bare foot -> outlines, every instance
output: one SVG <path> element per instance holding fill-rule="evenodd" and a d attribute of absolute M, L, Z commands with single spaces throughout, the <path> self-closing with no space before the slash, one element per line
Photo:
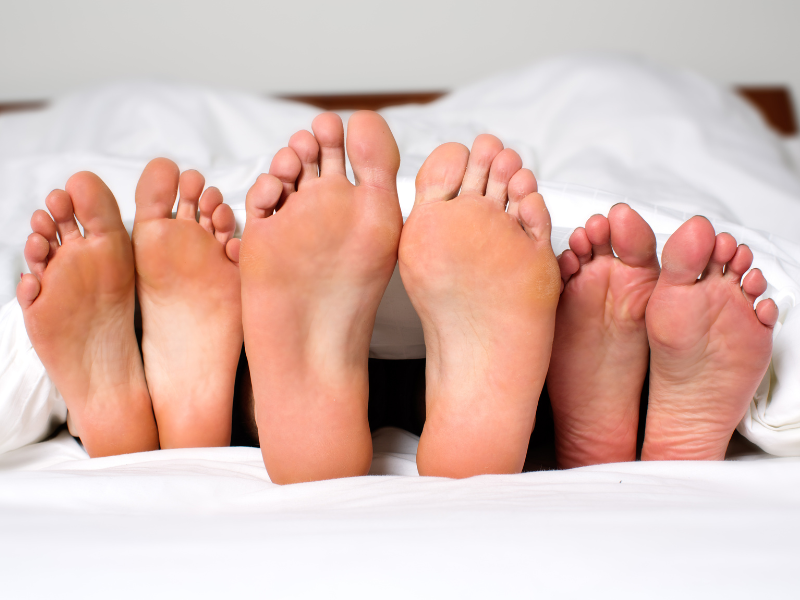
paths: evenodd
<path fill-rule="evenodd" d="M 556 430 L 556 450 L 559 466 L 566 468 L 595 464 L 635 460 L 639 405 L 643 384 L 648 370 L 649 350 L 645 320 L 645 310 L 659 275 L 655 236 L 646 222 L 626 204 L 618 204 L 611 208 L 608 218 L 597 214 L 588 220 L 585 228 L 578 228 L 570 237 L 570 248 L 561 255 L 559 263 L 565 286 L 558 305 L 553 351 L 547 378 L 548 390 L 552 404 Z"/>
<path fill-rule="evenodd" d="M 358 184 L 354 187 L 345 176 L 345 145 L 341 119 L 331 112 L 318 116 L 312 124 L 314 134 L 301 130 L 274 158 L 269 175 L 261 175 L 247 196 L 247 222 L 241 246 L 242 293 L 245 342 L 252 377 L 260 445 L 270 478 L 278 484 L 367 474 L 372 458 L 371 436 L 367 419 L 369 346 L 377 308 L 395 266 L 402 219 L 396 188 L 399 152 L 386 122 L 374 112 L 355 112 L 348 124 L 347 151 Z"/>
<path fill-rule="evenodd" d="M 142 349 L 147 380 L 158 425 L 162 448 L 226 446 L 230 444 L 232 407 L 236 370 L 242 347 L 241 301 L 238 259 L 239 240 L 232 240 L 235 224 L 232 209 L 223 203 L 220 191 L 212 187 L 203 192 L 204 179 L 197 171 L 187 171 L 180 175 L 177 166 L 167 159 L 154 159 L 146 167 L 136 188 L 136 212 L 133 234 L 137 289 L 141 306 L 143 330 Z M 170 216 L 180 186 L 180 197 L 176 219 Z"/>
<path fill-rule="evenodd" d="M 400 272 L 407 292 L 422 322 L 426 346 L 426 392 L 427 414 L 416 461 L 421 475 L 464 477 L 486 473 L 516 473 L 522 468 L 550 355 L 560 283 L 558 267 L 550 242 L 550 218 L 532 172 L 521 168 L 520 157 L 493 136 L 483 134 L 475 140 L 472 151 L 457 143 L 443 144 L 430 155 L 417 175 L 415 205 L 403 229 L 399 253 Z"/>
<path fill-rule="evenodd" d="M 17 297 L 22 309 L 28 335 L 47 372 L 64 398 L 70 413 L 71 430 L 79 436 L 90 456 L 97 457 L 158 449 L 158 436 L 134 329 L 134 267 L 130 239 L 123 225 L 115 198 L 102 181 L 93 173 L 83 172 L 70 177 L 64 190 L 54 190 L 45 200 L 52 217 L 40 209 L 31 218 L 32 233 L 25 246 L 25 255 L 31 274 L 24 275 L 17 289 Z M 84 227 L 84 236 L 79 230 L 76 219 Z"/>
<path fill-rule="evenodd" d="M 767 284 L 760 270 L 754 269 L 742 280 L 742 276 L 751 266 L 753 255 L 745 245 L 738 246 L 731 234 L 723 233 L 716 236 L 712 225 L 703 217 L 693 217 L 679 228 L 667 241 L 662 254 L 662 271 L 646 311 L 647 330 L 651 349 L 650 392 L 642 460 L 722 460 L 730 438 L 768 368 L 772 345 L 772 330 L 779 314 L 773 300 L 762 300 L 753 311 L 753 301 L 766 290 Z"/>

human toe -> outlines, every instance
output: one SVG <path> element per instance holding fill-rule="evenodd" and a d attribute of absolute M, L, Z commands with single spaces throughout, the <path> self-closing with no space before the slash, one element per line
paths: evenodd
<path fill-rule="evenodd" d="M 214 234 L 214 227 L 212 217 L 214 212 L 223 202 L 223 198 L 221 193 L 218 188 L 211 186 L 205 190 L 199 201 L 199 223 L 204 229 L 210 233 Z"/>
<path fill-rule="evenodd" d="M 610 227 L 608 219 L 605 216 L 597 214 L 589 218 L 585 226 L 585 231 L 588 239 L 592 246 L 592 256 L 612 255 L 612 251 L 610 237 Z"/>
<path fill-rule="evenodd" d="M 85 171 L 73 175 L 67 182 L 65 189 L 71 198 L 75 216 L 83 227 L 85 237 L 120 230 L 123 226 L 118 204 L 111 191 L 101 179 L 93 173 Z"/>
<path fill-rule="evenodd" d="M 233 237 L 235 229 L 235 218 L 232 209 L 227 204 L 219 204 L 214 211 L 212 215 L 212 219 L 214 234 L 216 238 L 223 246 L 227 244 L 229 240 Z"/>
<path fill-rule="evenodd" d="M 767 282 L 760 269 L 753 269 L 744 279 L 742 283 L 742 290 L 748 300 L 751 304 L 768 289 Z"/>
<path fill-rule="evenodd" d="M 24 256 L 30 272 L 40 280 L 44 272 L 51 249 L 50 243 L 45 237 L 38 233 L 34 232 L 29 235 L 24 248 Z"/>
<path fill-rule="evenodd" d="M 588 236 L 584 227 L 579 227 L 570 235 L 569 244 L 571 250 L 579 261 L 580 265 L 586 264 L 591 260 L 592 254 L 592 244 L 588 237 Z"/>
<path fill-rule="evenodd" d="M 708 264 L 715 246 L 715 235 L 714 228 L 708 220 L 700 216 L 695 216 L 684 223 L 672 234 L 665 244 L 662 254 L 662 268 L 660 280 L 668 285 L 687 285 L 695 283 Z"/>
<path fill-rule="evenodd" d="M 290 139 L 288 145 L 296 154 L 300 161 L 301 165 L 301 169 L 297 181 L 297 188 L 299 189 L 306 183 L 314 180 L 319 177 L 319 145 L 313 134 L 305 130 L 301 130 L 293 135 Z"/>
<path fill-rule="evenodd" d="M 272 215 L 280 199 L 283 189 L 283 185 L 279 179 L 273 175 L 269 174 L 261 174 L 253 185 L 248 191 L 246 197 L 246 209 L 247 219 L 261 219 L 266 218 Z"/>
<path fill-rule="evenodd" d="M 725 266 L 725 276 L 735 281 L 739 281 L 752 265 L 753 259 L 753 254 L 747 245 L 742 244 L 738 246 L 733 257 Z"/>
<path fill-rule="evenodd" d="M 46 211 L 39 209 L 34 212 L 30 222 L 32 231 L 41 235 L 47 240 L 50 246 L 50 256 L 52 256 L 58 248 L 57 228 L 52 218 Z"/>
<path fill-rule="evenodd" d="M 767 327 L 770 328 L 774 327 L 777 322 L 779 316 L 779 312 L 776 303 L 771 299 L 765 299 L 760 301 L 756 307 L 756 314 L 760 322 Z"/>
<path fill-rule="evenodd" d="M 75 217 L 73 204 L 70 196 L 65 190 L 53 190 L 46 198 L 45 203 L 52 217 L 57 229 L 58 235 L 62 244 L 67 243 L 71 240 L 82 237 Z"/>
<path fill-rule="evenodd" d="M 297 190 L 297 181 L 302 169 L 302 163 L 296 152 L 291 147 L 285 147 L 278 151 L 273 158 L 269 170 L 269 174 L 277 178 L 281 181 L 283 188 L 279 202 L 277 204 L 278 209 L 285 203 L 289 196 Z"/>
<path fill-rule="evenodd" d="M 400 163 L 400 155 L 396 142 L 386 121 L 377 113 L 370 111 L 358 111 L 351 116 L 348 122 L 346 145 L 347 153 L 358 185 L 364 185 L 384 191 L 396 194 L 396 179 Z"/>
<path fill-rule="evenodd" d="M 610 230 L 611 242 L 614 252 L 624 264 L 634 267 L 649 267 L 658 268 L 658 263 L 655 234 L 645 220 L 634 210 L 624 203 L 620 203 L 611 208 L 608 215 Z"/>
<path fill-rule="evenodd" d="M 341 117 L 335 113 L 328 112 L 317 116 L 312 123 L 312 130 L 319 146 L 319 164 L 320 176 L 337 175 L 345 175 L 344 129 Z"/>
<path fill-rule="evenodd" d="M 198 203 L 205 184 L 204 176 L 194 169 L 183 172 L 180 176 L 179 181 L 179 199 L 176 218 L 187 220 L 197 220 Z"/>
<path fill-rule="evenodd" d="M 457 143 L 445 143 L 434 150 L 424 162 L 417 175 L 415 183 L 416 191 L 415 206 L 438 201 L 446 201 L 455 198 L 461 187 L 467 166 L 470 153 L 464 145 Z"/>
<path fill-rule="evenodd" d="M 507 148 L 500 152 L 495 158 L 490 169 L 489 178 L 486 189 L 486 198 L 491 200 L 500 208 L 504 208 L 508 198 L 508 185 L 512 178 L 522 167 L 522 161 L 519 155 L 513 150 Z"/>
<path fill-rule="evenodd" d="M 517 171 L 512 177 L 508 185 L 508 214 L 516 218 L 519 218 L 519 203 L 530 194 L 538 191 L 538 185 L 534 174 L 528 169 L 523 168 Z"/>
<path fill-rule="evenodd" d="M 461 189 L 461 193 L 473 193 L 483 196 L 486 192 L 491 167 L 494 160 L 504 149 L 502 142 L 495 136 L 488 134 L 480 134 L 475 140 L 471 149 Z"/>
<path fill-rule="evenodd" d="M 537 241 L 547 240 L 549 242 L 552 228 L 549 212 L 541 195 L 537 193 L 533 193 L 520 202 L 519 210 L 520 218 L 520 222 L 528 235 L 533 239 Z"/>
<path fill-rule="evenodd" d="M 39 279 L 35 275 L 28 273 L 30 274 L 23 274 L 17 286 L 16 295 L 18 302 L 23 310 L 27 310 L 40 293 L 41 287 Z"/>
<path fill-rule="evenodd" d="M 714 248 L 707 265 L 703 273 L 703 278 L 714 276 L 722 276 L 724 267 L 734 256 L 737 250 L 736 240 L 728 232 L 722 232 L 716 236 Z"/>
<path fill-rule="evenodd" d="M 142 173 L 136 187 L 135 196 L 136 210 L 135 223 L 158 219 L 170 219 L 172 211 L 178 191 L 180 172 L 176 164 L 171 160 L 164 158 L 155 158 L 148 163 Z"/>

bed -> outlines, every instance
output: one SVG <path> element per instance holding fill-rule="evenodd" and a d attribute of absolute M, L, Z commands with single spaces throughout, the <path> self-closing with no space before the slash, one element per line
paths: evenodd
<path fill-rule="evenodd" d="M 330 109 L 383 108 L 404 156 L 398 183 L 405 215 L 413 198 L 413 176 L 427 153 L 443 140 L 468 142 L 481 130 L 499 134 L 542 178 L 542 190 L 553 215 L 555 250 L 562 251 L 571 229 L 623 198 L 642 213 L 657 233 L 659 248 L 685 217 L 699 211 L 752 247 L 783 313 L 773 365 L 724 463 L 630 463 L 553 471 L 546 399 L 541 405 L 524 474 L 455 480 L 416 477 L 415 455 L 419 417 L 410 403 L 398 414 L 397 395 L 413 395 L 424 359 L 421 334 L 395 278 L 382 304 L 372 342 L 374 457 L 370 477 L 280 487 L 270 483 L 256 447 L 173 450 L 91 460 L 63 428 L 0 453 L 0 572 L 4 597 L 207 597 L 257 595 L 279 598 L 556 597 L 793 596 L 800 530 L 799 386 L 793 363 L 799 334 L 794 304 L 800 285 L 800 166 L 793 164 L 796 128 L 785 91 L 746 91 L 766 113 L 774 131 L 741 98 L 696 76 L 633 59 L 614 57 L 559 58 L 446 95 L 294 98 Z M 170 155 L 184 168 L 197 167 L 222 191 L 240 219 L 245 188 L 293 130 L 308 126 L 315 110 L 304 104 L 184 86 L 128 83 L 80 92 L 49 107 L 0 118 L 0 202 L 8 235 L 0 244 L 0 295 L 8 299 L 28 216 L 50 189 L 80 167 L 97 171 L 115 191 L 125 220 L 132 219 L 132 183 L 146 160 L 156 154 Z M 24 339 L 12 307 L 0 312 L 0 349 Z M 58 394 L 45 386 L 37 392 L 47 427 L 59 421 Z M 0 397 L 27 386 L 8 360 L 0 365 Z M 0 438 L 11 421 L 6 411 L 0 420 Z M 769 411 L 783 410 L 779 424 Z"/>

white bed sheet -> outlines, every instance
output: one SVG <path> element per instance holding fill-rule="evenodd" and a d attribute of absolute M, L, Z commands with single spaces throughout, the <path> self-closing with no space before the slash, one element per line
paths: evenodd
<path fill-rule="evenodd" d="M 796 584 L 791 575 L 800 556 L 796 541 L 800 528 L 800 459 L 757 458 L 721 463 L 631 463 L 509 476 L 484 476 L 461 481 L 414 477 L 416 437 L 396 429 L 383 429 L 375 437 L 374 476 L 280 487 L 269 482 L 257 448 L 171 450 L 88 460 L 79 445 L 64 432 L 52 440 L 0 456 L 0 569 L 5 597 L 179 597 L 208 598 L 244 594 L 275 598 L 420 598 L 613 597 L 619 598 L 730 597 L 790 597 Z"/>
<path fill-rule="evenodd" d="M 722 463 L 637 463 L 456 481 L 415 477 L 415 438 L 395 429 L 377 433 L 372 477 L 281 487 L 270 484 L 257 450 L 244 448 L 180 450 L 91 460 L 63 430 L 56 438 L 0 455 L 0 582 L 7 597 L 104 597 L 262 595 L 273 597 L 561 597 L 790 596 L 797 592 L 791 575 L 800 556 L 800 465 L 798 459 L 751 456 Z M 413 174 L 430 151 L 444 140 L 470 143 L 475 134 L 490 130 L 516 149 L 544 181 L 541 187 L 553 215 L 555 248 L 562 251 L 573 228 L 625 198 L 653 225 L 660 245 L 688 215 L 701 212 L 751 246 L 782 310 L 772 369 L 741 428 L 770 451 L 793 454 L 800 446 L 799 314 L 793 311 L 800 285 L 800 180 L 787 159 L 787 147 L 764 127 L 753 110 L 732 95 L 699 78 L 630 59 L 575 57 L 553 61 L 462 90 L 433 105 L 385 110 L 404 157 L 398 184 L 405 215 L 413 202 Z M 134 184 L 147 159 L 166 154 L 185 168 L 199 168 L 241 216 L 246 188 L 296 129 L 308 127 L 315 109 L 238 94 L 187 87 L 136 83 L 78 93 L 37 114 L 0 117 L 0 206 L 4 238 L 0 242 L 0 301 L 10 298 L 23 263 L 21 253 L 31 212 L 75 170 L 92 169 L 109 183 L 128 222 L 132 221 Z M 396 278 L 382 303 L 372 347 L 373 356 L 419 356 L 422 332 Z M 9 367 L 1 375 L 11 388 L 29 372 Z M 44 410 L 59 413 L 58 398 L 42 387 Z M 28 369 L 40 368 L 27 353 Z"/>

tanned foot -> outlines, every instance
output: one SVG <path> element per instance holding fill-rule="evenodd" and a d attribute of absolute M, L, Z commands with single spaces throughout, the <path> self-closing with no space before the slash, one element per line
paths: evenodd
<path fill-rule="evenodd" d="M 372 458 L 371 436 L 367 419 L 369 346 L 377 308 L 395 266 L 402 219 L 396 188 L 399 154 L 394 138 L 384 120 L 374 112 L 357 112 L 349 120 L 346 148 L 356 180 L 355 187 L 346 179 L 344 134 L 341 119 L 331 112 L 318 116 L 312 124 L 314 134 L 301 130 L 274 158 L 268 175 L 261 175 L 247 196 L 247 221 L 241 247 L 242 294 L 245 342 L 251 372 L 260 445 L 266 467 L 273 483 L 290 483 L 367 474 Z"/>
<path fill-rule="evenodd" d="M 143 331 L 142 349 L 147 380 L 158 425 L 162 448 L 226 446 L 230 444 L 232 407 L 236 370 L 242 347 L 241 300 L 238 260 L 239 240 L 232 239 L 235 223 L 232 209 L 223 203 L 219 190 L 210 186 L 203 194 L 204 179 L 197 171 L 187 171 L 180 175 L 177 166 L 167 159 L 154 159 L 146 167 L 136 188 L 136 213 L 133 234 L 137 289 L 141 307 Z M 176 218 L 170 218 L 179 188 L 180 196 Z"/>
<path fill-rule="evenodd" d="M 645 313 L 651 352 L 649 401 L 642 460 L 721 460 L 736 426 L 743 416 L 769 365 L 772 345 L 772 330 L 779 315 L 773 300 L 762 300 L 753 311 L 754 300 L 766 291 L 767 283 L 759 270 L 754 269 L 742 279 L 754 259 L 751 251 L 727 233 L 716 235 L 711 224 L 703 217 L 693 217 L 679 228 L 667 241 L 662 254 L 662 271 Z"/>
<path fill-rule="evenodd" d="M 659 275 L 655 236 L 645 221 L 632 208 L 619 203 L 609 211 L 608 218 L 598 215 L 591 217 L 584 228 L 578 228 L 570 238 L 570 248 L 558 258 L 564 287 L 558 306 L 552 355 L 547 380 L 556 428 L 556 450 L 559 467 L 569 468 L 595 464 L 635 460 L 639 405 L 649 361 L 649 350 L 645 320 L 645 310 Z"/>
<path fill-rule="evenodd" d="M 70 177 L 65 190 L 54 190 L 45 200 L 51 215 L 38 209 L 31 219 L 32 232 L 25 246 L 25 255 L 31 274 L 24 275 L 17 289 L 17 297 L 22 309 L 28 335 L 47 372 L 64 398 L 70 413 L 71 431 L 79 436 L 91 458 L 158 449 L 158 436 L 134 329 L 134 265 L 130 239 L 123 225 L 115 198 L 102 181 L 93 173 L 83 172 Z M 77 221 L 83 226 L 84 234 L 80 232 Z"/>
<path fill-rule="evenodd" d="M 550 244 L 551 221 L 532 172 L 521 168 L 520 157 L 493 136 L 483 134 L 475 140 L 472 151 L 457 143 L 443 144 L 430 155 L 417 175 L 415 205 L 403 229 L 398 259 L 403 283 L 422 322 L 426 345 L 426 421 L 419 444 L 417 463 L 420 475 L 463 477 L 487 473 L 517 473 L 522 469 L 550 356 L 560 284 L 558 265 Z"/>

